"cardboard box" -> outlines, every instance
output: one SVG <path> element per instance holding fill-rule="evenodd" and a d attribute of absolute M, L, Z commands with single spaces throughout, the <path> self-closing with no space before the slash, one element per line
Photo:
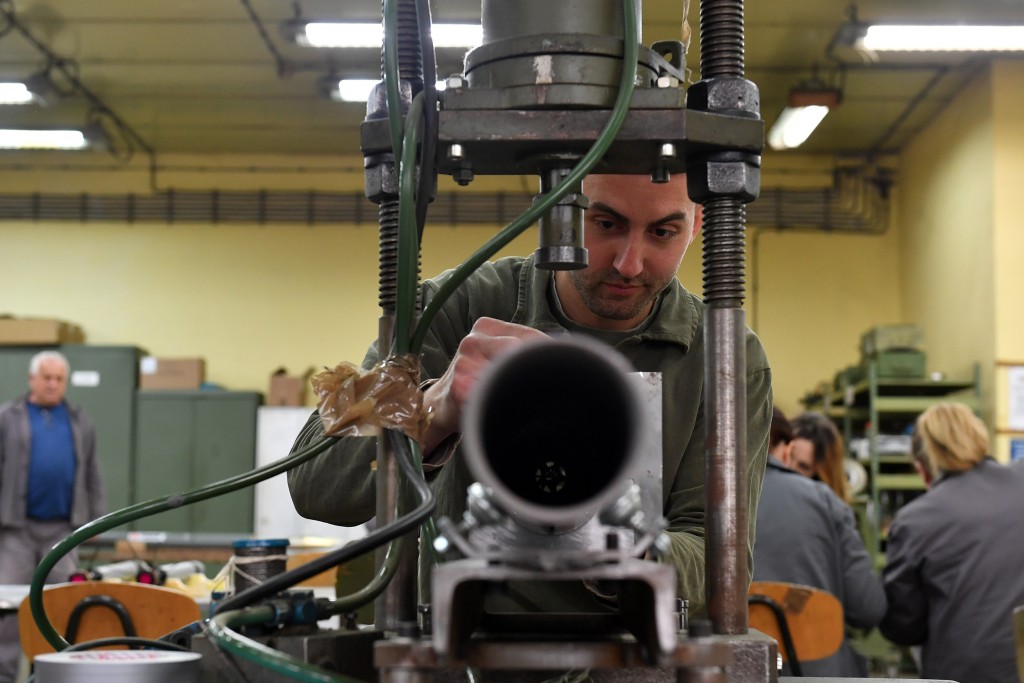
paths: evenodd
<path fill-rule="evenodd" d="M 139 385 L 140 389 L 199 389 L 205 379 L 205 362 L 203 358 L 167 358 L 147 356 L 140 359 Z"/>
<path fill-rule="evenodd" d="M 81 327 L 61 320 L 37 318 L 16 318 L 9 316 L 0 316 L 0 345 L 27 345 L 77 343 L 81 343 L 85 341 L 83 332 Z"/>
<path fill-rule="evenodd" d="M 268 391 L 265 405 L 272 406 L 301 406 L 305 404 L 306 391 L 309 385 L 309 380 L 313 371 L 313 367 L 301 375 L 288 375 L 286 368 L 282 367 L 272 373 L 270 377 Z"/>

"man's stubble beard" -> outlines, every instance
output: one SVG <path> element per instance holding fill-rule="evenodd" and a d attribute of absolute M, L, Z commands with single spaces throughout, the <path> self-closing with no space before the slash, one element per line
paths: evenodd
<path fill-rule="evenodd" d="M 569 272 L 570 279 L 588 310 L 598 317 L 613 320 L 628 320 L 646 313 L 660 293 L 671 281 L 655 282 L 646 279 L 638 278 L 627 280 L 612 269 L 599 272 L 589 272 L 585 269 Z M 618 283 L 643 286 L 634 296 L 626 299 L 616 299 L 600 296 L 597 292 L 603 283 Z"/>

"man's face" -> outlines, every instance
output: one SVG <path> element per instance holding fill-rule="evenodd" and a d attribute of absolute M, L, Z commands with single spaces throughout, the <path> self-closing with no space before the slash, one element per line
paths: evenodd
<path fill-rule="evenodd" d="M 657 296 L 674 278 L 687 248 L 699 228 L 698 207 L 686 196 L 686 175 L 674 175 L 668 183 L 655 184 L 645 175 L 590 175 L 583 182 L 583 191 L 591 203 L 585 213 L 585 245 L 589 252 L 589 265 L 586 269 L 556 272 L 556 289 L 565 313 L 575 322 L 597 329 L 624 330 L 638 326 L 649 313 Z"/>
<path fill-rule="evenodd" d="M 816 472 L 814 450 L 814 445 L 810 440 L 802 438 L 795 438 L 790 444 L 787 464 L 790 468 L 807 477 L 813 478 Z"/>
<path fill-rule="evenodd" d="M 67 385 L 67 367 L 57 359 L 47 358 L 42 361 L 37 372 L 29 375 L 29 399 L 31 403 L 44 407 L 51 407 L 59 404 L 63 400 Z"/>

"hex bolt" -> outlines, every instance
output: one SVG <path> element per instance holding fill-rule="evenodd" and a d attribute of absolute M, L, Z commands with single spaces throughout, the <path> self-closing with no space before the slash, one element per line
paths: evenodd
<path fill-rule="evenodd" d="M 660 184 L 667 183 L 671 177 L 671 173 L 662 166 L 657 166 L 652 170 L 651 177 L 652 182 Z"/>
<path fill-rule="evenodd" d="M 678 620 L 678 631 L 685 634 L 688 630 L 689 624 L 688 625 L 689 617 L 688 613 L 689 607 L 689 601 L 682 598 L 676 598 L 676 613 Z"/>
<path fill-rule="evenodd" d="M 452 160 L 460 160 L 464 158 L 464 149 L 460 143 L 454 143 L 449 146 L 448 151 L 448 158 Z"/>

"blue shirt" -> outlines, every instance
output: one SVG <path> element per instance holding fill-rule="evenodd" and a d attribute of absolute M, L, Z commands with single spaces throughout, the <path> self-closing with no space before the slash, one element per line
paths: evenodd
<path fill-rule="evenodd" d="M 70 519 L 76 463 L 73 435 L 67 408 L 63 403 L 52 407 L 43 407 L 28 403 L 28 411 L 31 430 L 31 441 L 27 501 L 27 514 L 30 519 L 43 520 Z"/>

